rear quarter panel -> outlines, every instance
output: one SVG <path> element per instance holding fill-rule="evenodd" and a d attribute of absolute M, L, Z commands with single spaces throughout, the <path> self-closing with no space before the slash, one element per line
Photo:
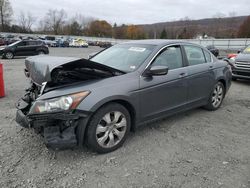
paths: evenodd
<path fill-rule="evenodd" d="M 232 72 L 230 67 L 227 62 L 223 61 L 219 61 L 219 59 L 216 63 L 215 61 L 215 68 L 214 70 L 216 78 L 216 81 L 223 80 L 225 81 L 225 88 L 227 92 L 230 86 L 231 86 Z"/>

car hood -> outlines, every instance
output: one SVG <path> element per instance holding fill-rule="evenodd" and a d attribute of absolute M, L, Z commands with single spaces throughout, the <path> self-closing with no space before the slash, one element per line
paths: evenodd
<path fill-rule="evenodd" d="M 236 60 L 237 61 L 246 61 L 250 62 L 250 54 L 247 54 L 241 53 L 237 55 Z"/>
<path fill-rule="evenodd" d="M 30 57 L 25 60 L 26 71 L 31 79 L 34 83 L 41 86 L 43 82 L 46 82 L 52 86 L 55 86 L 90 80 L 110 77 L 118 75 L 124 74 L 124 72 L 86 59 L 77 58 L 73 57 L 58 57 L 42 55 Z"/>
<path fill-rule="evenodd" d="M 9 46 L 4 45 L 6 46 L 0 46 L 0 50 L 3 50 L 7 48 Z"/>

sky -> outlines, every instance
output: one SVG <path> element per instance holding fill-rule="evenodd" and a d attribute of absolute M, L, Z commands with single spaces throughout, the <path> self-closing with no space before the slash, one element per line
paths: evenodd
<path fill-rule="evenodd" d="M 250 15 L 250 5 L 249 0 L 39 0 L 10 0 L 14 14 L 14 20 L 18 20 L 21 11 L 25 12 L 29 12 L 38 20 L 42 19 L 49 9 L 64 9 L 67 13 L 67 18 L 72 17 L 78 13 L 83 15 L 106 20 L 110 23 L 118 23 L 118 25 L 123 23 L 128 24 L 149 24 L 153 23 L 177 20 L 188 16 L 191 19 L 199 19 L 213 17 L 219 13 L 221 13 L 228 16 L 229 12 L 234 12 L 237 16 L 246 15 Z"/>

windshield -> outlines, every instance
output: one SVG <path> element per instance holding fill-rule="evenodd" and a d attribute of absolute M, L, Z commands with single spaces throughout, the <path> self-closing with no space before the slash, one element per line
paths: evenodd
<path fill-rule="evenodd" d="M 13 46 L 19 43 L 21 41 L 17 41 L 13 43 L 7 46 Z"/>
<path fill-rule="evenodd" d="M 247 46 L 243 51 L 244 54 L 250 54 L 250 46 Z"/>
<path fill-rule="evenodd" d="M 154 45 L 149 45 L 129 44 L 119 44 L 107 49 L 93 57 L 91 60 L 92 61 L 111 67 L 120 70 L 124 72 L 131 72 L 137 69 L 147 58 L 152 52 L 155 47 Z"/>

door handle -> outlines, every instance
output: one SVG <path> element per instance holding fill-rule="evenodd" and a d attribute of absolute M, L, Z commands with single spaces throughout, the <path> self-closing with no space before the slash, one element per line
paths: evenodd
<path fill-rule="evenodd" d="M 211 65 L 210 67 L 209 65 L 209 69 L 213 69 L 215 67 Z"/>
<path fill-rule="evenodd" d="M 179 76 L 181 78 L 186 76 L 188 74 L 186 73 L 180 73 Z"/>

